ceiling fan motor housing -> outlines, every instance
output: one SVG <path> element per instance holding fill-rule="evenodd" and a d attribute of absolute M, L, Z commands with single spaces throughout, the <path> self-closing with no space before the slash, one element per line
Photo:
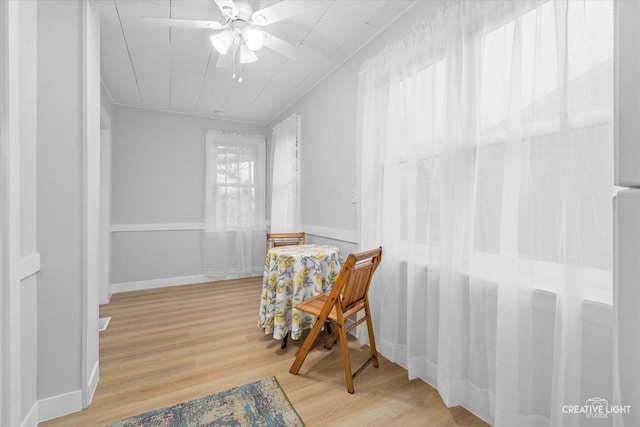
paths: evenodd
<path fill-rule="evenodd" d="M 260 0 L 236 0 L 234 3 L 235 8 L 227 7 L 223 8 L 231 20 L 242 19 L 248 22 L 250 21 L 254 12 L 255 11 L 260 9 Z M 227 11 L 230 10 L 230 13 Z"/>

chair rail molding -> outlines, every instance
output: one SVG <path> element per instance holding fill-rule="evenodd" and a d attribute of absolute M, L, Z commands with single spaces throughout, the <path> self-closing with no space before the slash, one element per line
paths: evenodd
<path fill-rule="evenodd" d="M 309 235 L 341 241 L 349 243 L 358 244 L 359 238 L 359 234 L 357 231 L 331 228 L 317 226 L 307 225 L 302 225 L 302 230 Z"/>
<path fill-rule="evenodd" d="M 111 229 L 111 233 L 126 232 L 160 231 L 179 231 L 200 230 L 204 229 L 204 223 L 136 223 L 134 224 L 112 224 Z"/>

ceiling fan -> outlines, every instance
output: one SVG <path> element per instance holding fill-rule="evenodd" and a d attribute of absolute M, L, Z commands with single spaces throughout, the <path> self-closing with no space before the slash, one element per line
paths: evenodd
<path fill-rule="evenodd" d="M 218 67 L 233 66 L 233 78 L 242 83 L 242 77 L 240 71 L 242 65 L 257 61 L 258 57 L 255 52 L 265 46 L 287 57 L 291 58 L 296 55 L 297 48 L 285 41 L 263 30 L 262 27 L 293 17 L 303 12 L 303 2 L 297 1 L 282 1 L 259 10 L 260 0 L 213 0 L 220 10 L 224 22 L 201 20 L 166 18 L 143 18 L 147 21 L 168 25 L 174 27 L 200 28 L 220 31 L 210 36 L 213 47 L 221 54 L 216 65 Z"/>

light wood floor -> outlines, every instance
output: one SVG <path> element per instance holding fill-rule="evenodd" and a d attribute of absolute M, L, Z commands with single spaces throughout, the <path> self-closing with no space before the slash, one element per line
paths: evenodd
<path fill-rule="evenodd" d="M 302 341 L 290 341 L 286 349 L 280 350 L 280 342 L 265 334 L 257 325 L 262 278 L 237 280 L 114 294 L 109 304 L 100 308 L 100 317 L 113 316 L 106 331 L 100 333 L 100 379 L 92 404 L 83 411 L 39 424 L 43 426 L 96 426 L 155 409 L 190 400 L 270 376 L 276 377 L 293 405 L 307 426 L 487 426 L 463 408 L 446 408 L 437 392 L 421 380 L 407 380 L 407 371 L 381 357 L 379 368 L 368 367 L 354 380 L 355 394 L 347 394 L 342 368 L 339 344 L 326 351 L 321 344 L 312 350 L 297 377 L 288 372 Z M 362 349 L 355 340 L 349 341 L 353 367 L 366 358 L 367 348 Z"/>

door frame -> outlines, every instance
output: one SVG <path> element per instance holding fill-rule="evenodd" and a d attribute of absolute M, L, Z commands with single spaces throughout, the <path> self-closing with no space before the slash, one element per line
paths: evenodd
<path fill-rule="evenodd" d="M 8 161 L 6 153 L 8 149 L 8 130 L 6 125 L 8 116 L 7 112 L 8 106 L 6 95 L 8 91 L 7 76 L 8 63 L 7 58 L 7 27 L 8 2 L 0 2 L 0 424 L 7 425 L 9 421 L 8 413 L 9 403 L 7 397 L 10 393 L 9 383 L 6 379 L 9 367 L 7 350 L 10 339 L 7 324 L 8 306 L 7 301 L 9 296 L 6 284 L 9 283 L 8 268 L 8 246 L 7 242 L 8 230 L 7 212 L 8 200 Z"/>
<path fill-rule="evenodd" d="M 81 371 L 82 407 L 86 408 L 90 405 L 99 380 L 99 344 L 98 340 L 99 316 L 98 300 L 100 249 L 100 16 L 88 0 L 83 0 L 82 13 L 82 27 L 83 105 L 82 202 L 82 306 Z"/>
<path fill-rule="evenodd" d="M 18 2 L 0 2 L 0 335 L 0 425 L 21 425 L 21 404 L 20 323 L 21 319 L 20 280 L 18 273 L 20 250 L 20 224 L 19 115 L 18 101 L 19 91 L 19 41 L 18 32 L 19 10 L 20 6 Z"/>

